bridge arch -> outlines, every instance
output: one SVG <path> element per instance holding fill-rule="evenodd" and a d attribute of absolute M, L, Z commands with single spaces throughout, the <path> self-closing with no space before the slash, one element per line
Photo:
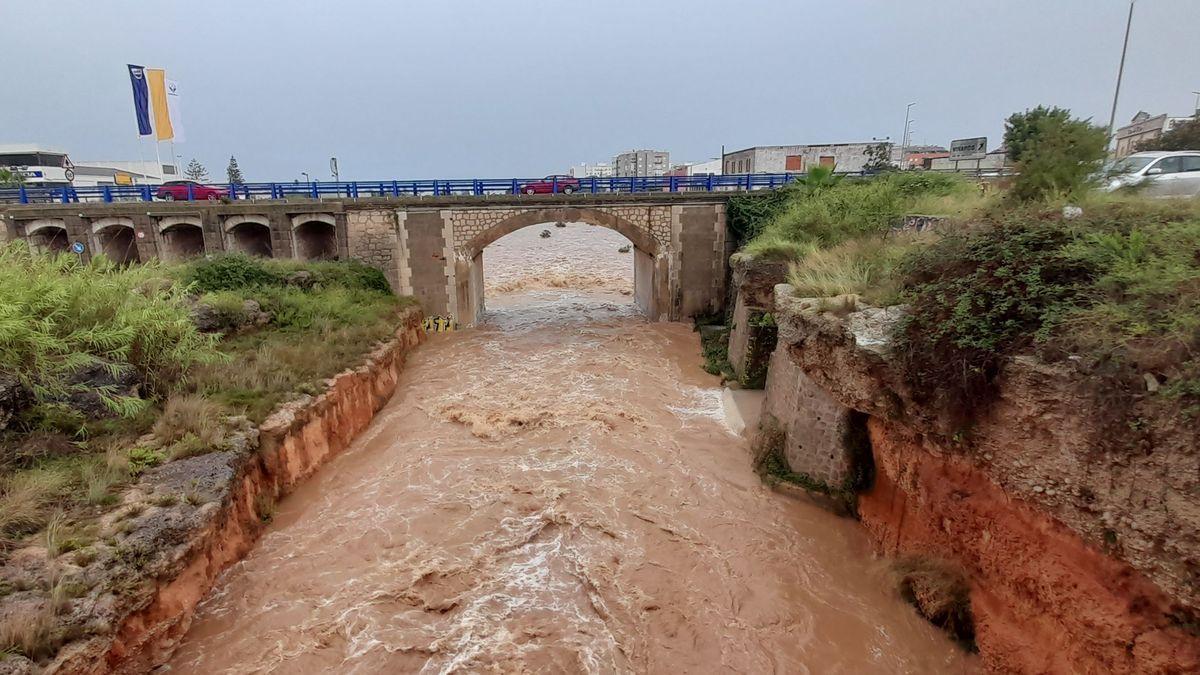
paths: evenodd
<path fill-rule="evenodd" d="M 117 264 L 126 264 L 139 262 L 140 258 L 133 221 L 126 217 L 108 217 L 93 221 L 92 228 L 95 251 L 106 256 L 110 260 Z"/>
<path fill-rule="evenodd" d="M 267 216 L 252 214 L 231 216 L 226 218 L 223 224 L 227 250 L 244 253 L 253 256 L 272 258 L 273 250 L 270 223 Z"/>
<path fill-rule="evenodd" d="M 338 255 L 336 219 L 332 214 L 324 213 L 305 213 L 291 217 L 292 226 L 293 248 L 299 258 L 307 260 L 325 260 L 336 259 Z"/>
<path fill-rule="evenodd" d="M 160 219 L 158 227 L 162 246 L 161 253 L 162 257 L 172 260 L 179 260 L 203 255 L 205 251 L 205 246 L 202 222 L 200 218 L 195 216 L 171 216 Z"/>
<path fill-rule="evenodd" d="M 56 218 L 45 218 L 29 221 L 25 226 L 25 234 L 32 248 L 36 251 L 44 253 L 58 253 L 65 252 L 69 246 L 69 239 L 64 220 Z"/>
<path fill-rule="evenodd" d="M 482 252 L 485 247 L 504 236 L 528 226 L 545 223 L 562 222 L 582 222 L 611 229 L 621 234 L 631 241 L 634 247 L 653 257 L 659 254 L 659 244 L 648 232 L 626 219 L 612 212 L 598 209 L 582 207 L 528 209 L 509 216 L 491 226 L 472 238 L 460 248 L 465 256 L 472 258 Z"/>
<path fill-rule="evenodd" d="M 632 243 L 634 251 L 634 302 L 645 315 L 654 318 L 660 317 L 669 305 L 668 286 L 670 257 L 666 249 L 648 230 L 609 210 L 586 207 L 559 207 L 555 208 L 525 209 L 508 215 L 479 231 L 464 243 L 456 242 L 456 258 L 454 265 L 453 309 L 461 322 L 468 325 L 476 323 L 485 311 L 483 261 L 485 248 L 503 236 L 533 225 L 558 222 L 581 222 L 610 229 L 622 235 Z"/>

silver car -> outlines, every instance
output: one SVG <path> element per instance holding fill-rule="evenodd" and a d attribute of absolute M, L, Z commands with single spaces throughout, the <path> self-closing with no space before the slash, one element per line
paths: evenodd
<path fill-rule="evenodd" d="M 1191 197 L 1200 196 L 1200 150 L 1193 151 L 1159 152 L 1141 152 L 1130 155 L 1105 167 L 1103 175 L 1105 183 L 1102 189 L 1109 192 L 1124 188 L 1135 187 L 1152 196 L 1175 197 Z"/>

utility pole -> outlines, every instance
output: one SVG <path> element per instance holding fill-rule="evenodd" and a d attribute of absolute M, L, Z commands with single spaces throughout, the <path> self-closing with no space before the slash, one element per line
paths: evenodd
<path fill-rule="evenodd" d="M 1108 134 L 1110 142 L 1114 135 L 1115 129 L 1115 120 L 1119 96 L 1130 33 L 1135 0 L 1130 0 L 1130 3 L 1123 45 L 1112 106 Z"/>
<path fill-rule="evenodd" d="M 905 159 L 905 155 L 907 147 L 911 108 L 917 103 L 915 102 L 910 102 L 906 107 L 906 111 L 904 127 L 901 140 L 900 154 L 898 159 L 898 163 L 902 171 L 904 169 Z"/>
<path fill-rule="evenodd" d="M 337 157 L 330 157 L 330 169 L 334 183 L 338 182 L 339 177 L 338 168 Z"/>

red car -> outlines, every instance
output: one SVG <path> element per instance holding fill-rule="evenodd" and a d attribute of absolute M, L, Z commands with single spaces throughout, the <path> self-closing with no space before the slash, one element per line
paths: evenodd
<path fill-rule="evenodd" d="M 158 199 L 170 201 L 176 200 L 185 201 L 189 200 L 189 187 L 191 200 L 199 200 L 216 201 L 228 196 L 228 192 L 223 189 L 188 180 L 164 182 L 159 188 L 156 194 Z"/>
<path fill-rule="evenodd" d="M 527 194 L 546 194 L 555 192 L 555 185 L 558 193 L 571 194 L 579 189 L 580 183 L 578 179 L 568 175 L 549 175 L 539 181 L 535 181 L 527 183 L 521 186 L 521 191 Z"/>

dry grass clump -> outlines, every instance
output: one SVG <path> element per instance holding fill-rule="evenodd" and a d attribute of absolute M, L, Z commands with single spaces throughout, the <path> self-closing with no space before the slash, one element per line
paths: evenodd
<path fill-rule="evenodd" d="M 197 394 L 177 394 L 168 399 L 163 412 L 153 426 L 152 430 L 156 438 L 165 446 L 181 445 L 186 447 L 172 448 L 171 454 L 176 457 L 196 454 L 195 449 L 220 447 L 225 442 L 225 410 L 221 405 Z"/>
<path fill-rule="evenodd" d="M 899 591 L 904 599 L 914 605 L 922 616 L 969 648 L 974 648 L 974 626 L 969 594 L 971 589 L 962 571 L 946 562 L 923 556 L 914 555 L 897 559 L 892 565 Z"/>
<path fill-rule="evenodd" d="M 52 602 L 46 602 L 33 612 L 12 613 L 0 620 L 0 656 L 4 653 L 17 653 L 34 660 L 53 654 L 59 645 L 55 635 L 55 614 Z"/>
<path fill-rule="evenodd" d="M 790 266 L 789 282 L 801 297 L 826 297 L 857 295 L 872 304 L 883 307 L 900 301 L 900 290 L 896 275 L 898 265 L 908 251 L 932 239 L 932 234 L 896 233 L 882 236 L 871 236 L 850 240 L 827 249 L 815 249 Z"/>
<path fill-rule="evenodd" d="M 50 516 L 46 508 L 61 496 L 69 484 L 68 478 L 62 471 L 34 469 L 20 472 L 0 478 L 0 551 L 14 544 L 17 537 L 34 532 L 46 524 Z"/>

